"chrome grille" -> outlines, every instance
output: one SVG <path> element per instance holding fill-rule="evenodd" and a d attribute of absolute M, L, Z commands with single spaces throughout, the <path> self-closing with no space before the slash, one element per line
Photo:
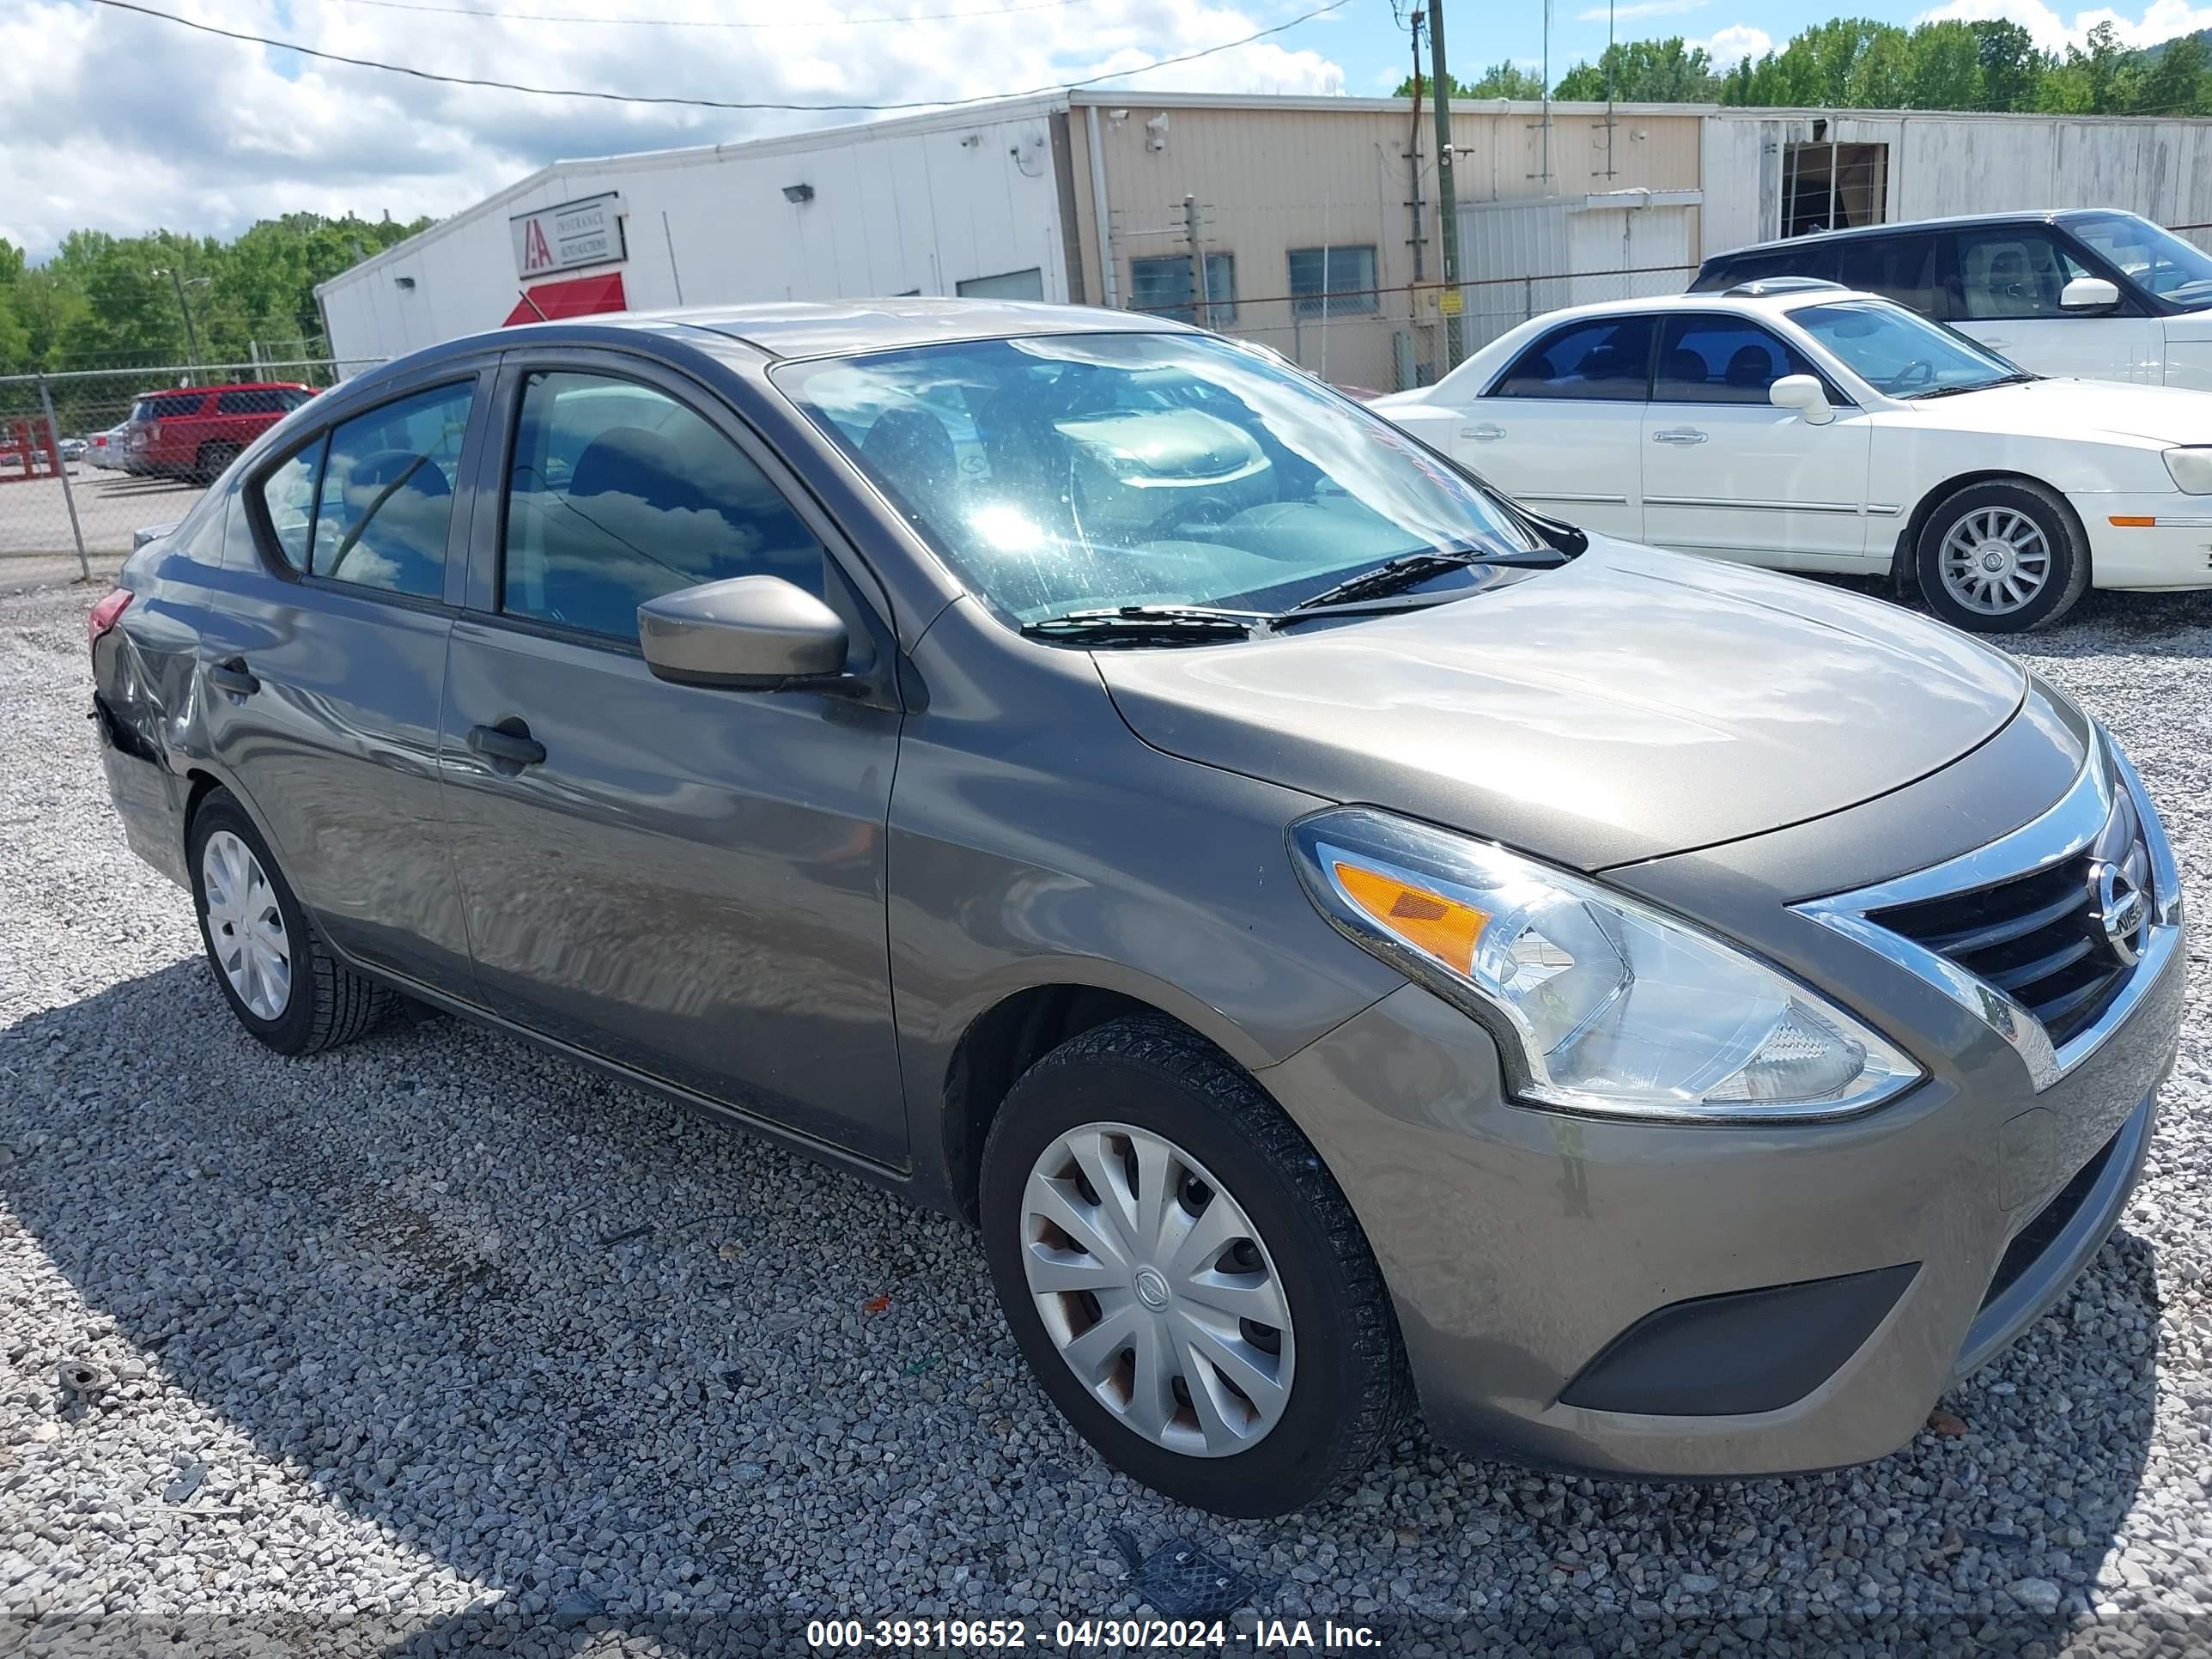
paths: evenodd
<path fill-rule="evenodd" d="M 2132 804 L 2121 792 L 2101 833 L 2087 846 L 2056 863 L 1984 886 L 1867 913 L 1869 920 L 1943 957 L 2020 1003 L 2041 1023 L 2055 1048 L 2095 1022 L 2128 982 L 2145 946 L 2153 912 L 2149 857 Z M 2140 903 L 2107 922 L 2118 898 L 2130 891 L 2142 896 Z"/>

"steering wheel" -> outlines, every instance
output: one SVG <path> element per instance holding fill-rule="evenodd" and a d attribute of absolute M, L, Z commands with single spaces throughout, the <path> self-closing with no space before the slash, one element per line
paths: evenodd
<path fill-rule="evenodd" d="M 1907 363 L 1891 378 L 1886 389 L 1893 395 L 1932 384 L 1936 375 L 1934 366 L 1928 359 L 1915 359 Z"/>

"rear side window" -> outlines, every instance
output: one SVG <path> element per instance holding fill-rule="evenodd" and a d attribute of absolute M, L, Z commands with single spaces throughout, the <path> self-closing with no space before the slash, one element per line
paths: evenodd
<path fill-rule="evenodd" d="M 539 372 L 528 376 L 520 402 L 510 468 L 503 537 L 501 607 L 507 613 L 635 641 L 638 605 L 662 594 L 713 580 L 755 574 L 782 577 L 819 596 L 824 592 L 824 550 L 782 496 L 747 456 L 694 411 L 657 391 L 634 383 L 584 373 Z"/>
<path fill-rule="evenodd" d="M 187 395 L 157 398 L 150 400 L 151 406 L 148 418 L 159 421 L 183 418 L 198 413 L 205 399 L 204 392 L 194 392 Z"/>
<path fill-rule="evenodd" d="M 1842 246 L 1836 279 L 1847 288 L 1875 293 L 1929 316 L 1938 316 L 1941 291 L 1936 275 L 1936 239 L 1932 235 L 1856 238 Z"/>
<path fill-rule="evenodd" d="M 1647 394 L 1653 319 L 1645 316 L 1595 319 L 1570 325 L 1540 337 L 1521 353 L 1489 394 L 1497 397 L 1642 402 Z"/>
<path fill-rule="evenodd" d="M 1787 374 L 1818 374 L 1818 371 L 1788 343 L 1752 321 L 1729 316 L 1692 317 L 1669 318 L 1664 331 L 1653 397 L 1655 402 L 1766 404 L 1772 383 Z M 1832 388 L 1828 388 L 1831 402 L 1840 401 Z"/>
<path fill-rule="evenodd" d="M 298 570 L 385 591 L 435 599 L 442 595 L 446 554 L 460 450 L 473 399 L 474 381 L 417 393 L 359 415 L 281 463 L 262 485 L 263 501 L 283 556 Z"/>

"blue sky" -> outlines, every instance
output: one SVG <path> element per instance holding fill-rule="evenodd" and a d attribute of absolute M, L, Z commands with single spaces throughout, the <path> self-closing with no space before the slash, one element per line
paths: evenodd
<path fill-rule="evenodd" d="M 0 110 L 36 111 L 37 119 L 0 123 L 1 235 L 42 258 L 73 228 L 233 234 L 256 218 L 297 209 L 410 217 L 453 213 L 554 159 L 720 142 L 862 118 L 854 112 L 738 112 L 630 103 L 580 102 L 428 82 L 318 60 L 74 0 L 0 0 L 8 50 L 0 52 Z M 526 84 L 680 96 L 818 103 L 979 97 L 1069 82 L 1196 52 L 1194 59 L 1107 82 L 1139 99 L 1149 89 L 1285 94 L 1387 94 L 1408 69 L 1407 39 L 1388 0 L 1347 0 L 1338 12 L 1261 40 L 1250 37 L 1314 7 L 1316 0 L 152 0 L 155 9 L 353 57 Z M 2212 25 L 2212 0 L 2118 0 L 2122 9 L 2060 9 L 2037 0 L 1620 0 L 1621 38 L 1681 33 L 1729 61 L 1840 13 L 1910 23 L 1926 15 L 2013 17 L 2055 48 L 2106 19 L 2134 46 Z M 1447 0 L 1454 67 L 1463 77 L 1504 58 L 1534 66 L 1543 50 L 1541 0 Z M 1553 0 L 1553 76 L 1601 50 L 1607 33 L 1602 0 Z M 178 88 L 221 88 L 222 96 L 179 96 Z"/>

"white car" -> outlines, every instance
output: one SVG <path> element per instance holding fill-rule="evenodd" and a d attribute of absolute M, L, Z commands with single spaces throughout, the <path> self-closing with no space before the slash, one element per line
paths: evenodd
<path fill-rule="evenodd" d="M 1377 399 L 1371 406 L 1534 508 L 1597 532 L 1734 561 L 1812 572 L 1895 574 L 1948 622 L 1981 632 L 2022 632 L 2060 617 L 2087 587 L 2172 590 L 2212 587 L 2212 393 L 2037 375 L 1887 300 L 1806 279 L 1784 279 L 1715 295 L 1683 295 L 1579 307 L 1532 319 L 1491 343 L 1433 386 Z"/>

